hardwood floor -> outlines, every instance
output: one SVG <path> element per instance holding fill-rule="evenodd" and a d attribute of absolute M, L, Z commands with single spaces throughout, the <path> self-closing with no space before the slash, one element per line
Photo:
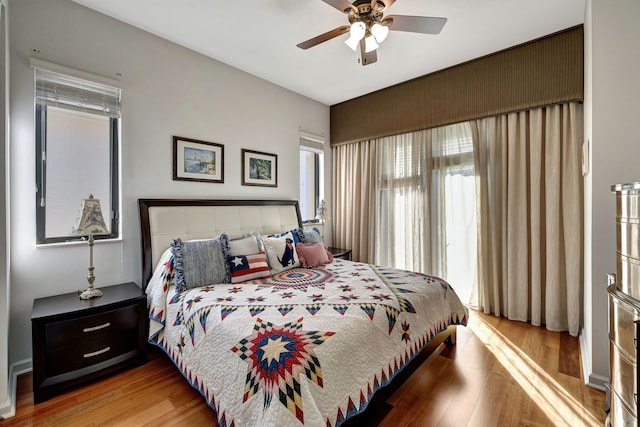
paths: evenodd
<path fill-rule="evenodd" d="M 351 421 L 349 425 L 388 427 L 409 426 L 603 426 L 606 415 L 603 411 L 604 393 L 584 385 L 581 376 L 578 340 L 565 333 L 552 332 L 526 324 L 471 311 L 469 327 L 458 327 L 458 341 L 455 347 L 440 346 L 385 402 L 373 402 L 365 414 Z M 188 426 L 217 425 L 215 413 L 181 375 L 166 356 L 154 347 L 150 349 L 148 363 L 62 394 L 38 405 L 34 405 L 30 374 L 22 375 L 18 380 L 16 417 L 0 421 L 0 427 L 37 425 L 42 426 L 142 426 L 183 425 Z"/>

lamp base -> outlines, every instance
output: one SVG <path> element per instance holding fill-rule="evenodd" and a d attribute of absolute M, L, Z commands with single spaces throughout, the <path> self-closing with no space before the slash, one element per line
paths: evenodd
<path fill-rule="evenodd" d="M 98 297 L 100 297 L 104 294 L 99 290 L 92 287 L 89 288 L 83 291 L 79 291 L 79 298 L 83 300 L 86 300 Z"/>

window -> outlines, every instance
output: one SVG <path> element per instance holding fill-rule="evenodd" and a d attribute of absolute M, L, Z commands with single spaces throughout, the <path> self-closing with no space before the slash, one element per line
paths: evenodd
<path fill-rule="evenodd" d="M 120 89 L 59 73 L 35 67 L 36 161 L 36 224 L 37 244 L 43 244 L 77 240 L 70 232 L 81 205 L 81 201 L 93 194 L 100 202 L 106 225 L 110 232 L 106 235 L 95 235 L 95 239 L 117 238 L 119 234 L 119 175 L 118 171 L 119 157 Z"/>
<path fill-rule="evenodd" d="M 320 211 L 324 197 L 324 139 L 320 137 L 303 132 L 300 132 L 300 196 L 299 198 L 302 221 L 311 221 L 317 218 L 321 213 Z"/>
<path fill-rule="evenodd" d="M 471 300 L 472 289 L 476 288 L 477 276 L 477 233 L 475 176 L 473 158 L 473 144 L 470 135 L 464 137 L 457 135 L 453 137 L 449 135 L 446 156 L 459 156 L 456 162 L 449 164 L 445 167 L 444 187 L 446 239 L 446 279 L 454 288 L 463 303 L 467 303 Z"/>
<path fill-rule="evenodd" d="M 477 253 L 474 158 L 470 126 L 466 123 L 382 138 L 378 141 L 376 155 L 377 172 L 375 213 L 376 229 L 374 233 L 375 245 L 374 263 L 435 275 L 445 278 L 454 288 L 463 302 L 468 302 L 476 279 L 476 263 Z"/>

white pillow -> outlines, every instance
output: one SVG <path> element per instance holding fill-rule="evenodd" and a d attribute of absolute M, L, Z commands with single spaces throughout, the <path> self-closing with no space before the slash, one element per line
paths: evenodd
<path fill-rule="evenodd" d="M 295 241 L 293 236 L 290 232 L 278 237 L 263 237 L 262 239 L 268 259 L 272 275 L 276 274 L 289 269 L 302 266 L 295 248 Z"/>
<path fill-rule="evenodd" d="M 263 251 L 259 233 L 253 231 L 237 238 L 228 238 L 228 243 L 229 251 L 228 255 L 243 255 L 252 254 Z"/>

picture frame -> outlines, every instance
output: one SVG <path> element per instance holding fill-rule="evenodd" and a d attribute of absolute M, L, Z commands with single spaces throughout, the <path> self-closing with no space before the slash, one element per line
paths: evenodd
<path fill-rule="evenodd" d="M 242 185 L 249 186 L 277 187 L 277 155 L 273 154 L 245 149 L 241 149 L 241 163 Z"/>
<path fill-rule="evenodd" d="M 224 145 L 216 143 L 176 136 L 173 136 L 173 180 L 218 183 L 224 183 Z"/>

